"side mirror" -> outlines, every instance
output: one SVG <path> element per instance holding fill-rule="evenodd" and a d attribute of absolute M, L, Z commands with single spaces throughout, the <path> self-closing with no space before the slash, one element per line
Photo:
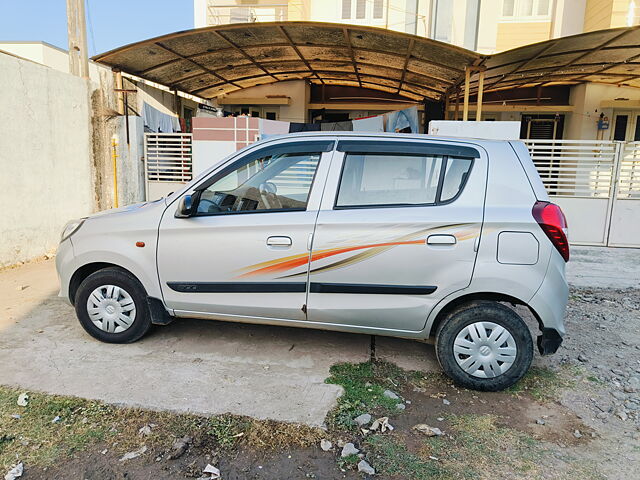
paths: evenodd
<path fill-rule="evenodd" d="M 178 207 L 174 216 L 177 218 L 187 218 L 193 216 L 194 212 L 194 200 L 192 195 L 184 195 L 179 201 Z"/>

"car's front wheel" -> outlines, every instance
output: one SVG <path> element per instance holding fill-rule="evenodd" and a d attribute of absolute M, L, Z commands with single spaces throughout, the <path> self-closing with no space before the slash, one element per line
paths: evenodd
<path fill-rule="evenodd" d="M 137 279 L 128 272 L 117 268 L 106 268 L 89 275 L 80 285 L 75 296 L 75 309 L 80 322 L 84 329 L 93 337 L 104 342 L 113 343 L 131 343 L 141 338 L 149 329 L 151 325 L 151 320 L 146 299 L 147 295 L 143 287 Z"/>
<path fill-rule="evenodd" d="M 533 342 L 528 327 L 521 317 L 511 308 L 496 302 L 478 302 L 469 304 L 451 313 L 439 326 L 436 336 L 436 351 L 438 360 L 446 374 L 453 379 L 455 383 L 463 387 L 483 391 L 497 391 L 505 389 L 519 381 L 529 369 L 533 358 Z"/>

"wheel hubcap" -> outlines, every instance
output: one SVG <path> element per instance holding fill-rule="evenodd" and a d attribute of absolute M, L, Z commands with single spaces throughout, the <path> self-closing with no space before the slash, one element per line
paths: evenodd
<path fill-rule="evenodd" d="M 90 294 L 87 303 L 87 310 L 89 317 L 95 326 L 101 330 L 110 333 L 121 333 L 131 327 L 135 319 L 136 313 L 135 304 L 129 293 L 120 287 L 112 285 L 105 285 L 97 288 Z"/>
<path fill-rule="evenodd" d="M 517 354 L 517 348 L 515 340 L 509 331 L 503 327 L 492 322 L 476 322 L 465 327 L 457 335 L 454 342 L 454 356 L 458 365 L 467 373 L 478 378 L 492 378 L 504 374 L 515 362 Z"/>

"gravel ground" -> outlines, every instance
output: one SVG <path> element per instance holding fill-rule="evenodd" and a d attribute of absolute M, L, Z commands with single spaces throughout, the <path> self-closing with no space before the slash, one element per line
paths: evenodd
<path fill-rule="evenodd" d="M 580 419 L 594 430 L 594 440 L 588 449 L 580 448 L 568 449 L 567 453 L 576 458 L 597 463 L 599 472 L 612 479 L 625 479 L 638 478 L 637 468 L 640 464 L 640 289 L 595 289 L 573 288 L 567 312 L 567 334 L 561 349 L 555 356 L 538 358 L 538 364 L 557 370 L 562 370 L 563 366 L 577 378 L 576 386 L 564 391 L 559 402 L 577 414 Z"/>

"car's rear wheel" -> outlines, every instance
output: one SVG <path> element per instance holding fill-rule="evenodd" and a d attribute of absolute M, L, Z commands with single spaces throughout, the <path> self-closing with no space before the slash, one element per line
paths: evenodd
<path fill-rule="evenodd" d="M 141 338 L 149 329 L 151 325 L 151 320 L 146 299 L 146 292 L 138 280 L 128 272 L 117 268 L 106 268 L 89 275 L 80 285 L 75 296 L 75 307 L 77 315 L 83 328 L 93 337 L 104 342 L 113 343 L 131 343 Z"/>
<path fill-rule="evenodd" d="M 453 379 L 456 384 L 466 388 L 485 391 L 497 391 L 505 389 L 519 381 L 529 369 L 533 358 L 533 341 L 526 323 L 513 309 L 496 302 L 479 302 L 469 304 L 454 311 L 440 323 L 436 336 L 436 349 L 437 357 L 445 373 Z"/>

